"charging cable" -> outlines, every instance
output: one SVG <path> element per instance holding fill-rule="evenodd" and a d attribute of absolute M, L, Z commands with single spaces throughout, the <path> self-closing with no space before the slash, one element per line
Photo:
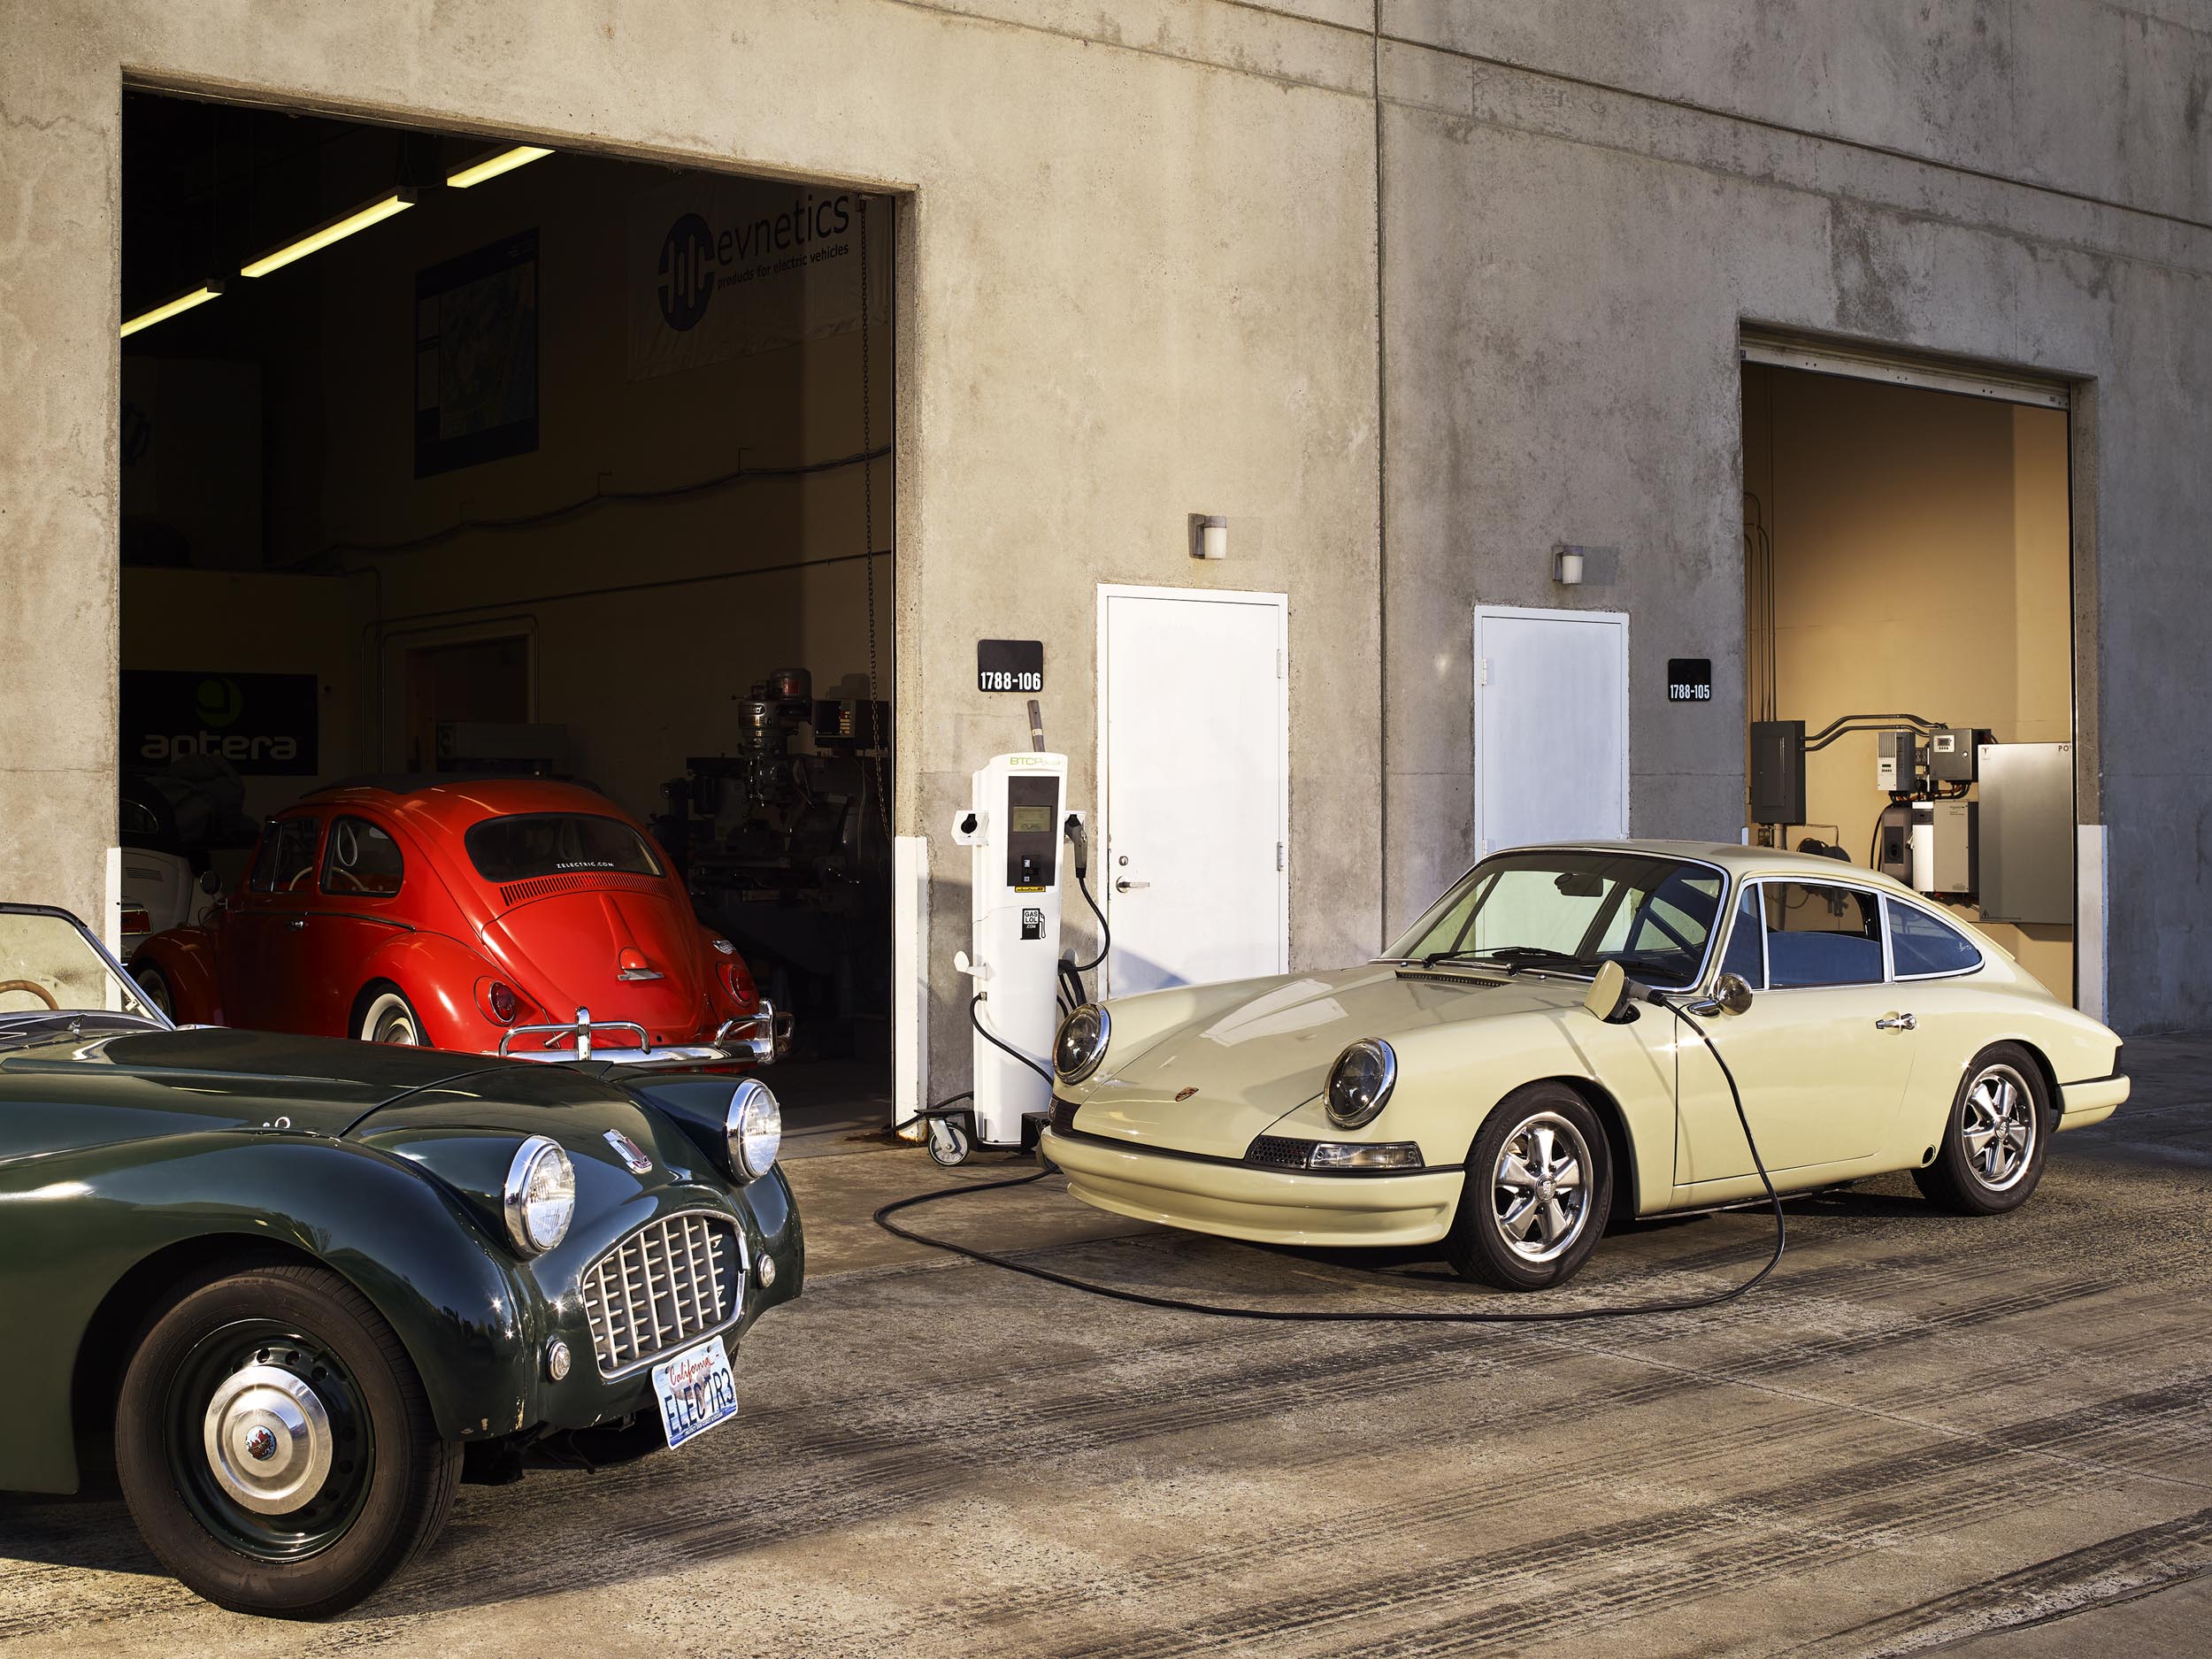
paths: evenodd
<path fill-rule="evenodd" d="M 1283 1323 L 1498 1324 L 1548 1324 L 1686 1312 L 1717 1306 L 1737 1299 L 1763 1281 L 1780 1261 L 1786 1247 L 1786 1220 L 1780 1199 L 1757 1148 L 1736 1079 L 1701 1023 L 1681 1008 L 1663 1003 L 1692 1028 L 1720 1068 L 1774 1217 L 1775 1235 L 1771 1254 L 1755 1273 L 1733 1286 L 1711 1294 L 1686 1299 L 1579 1309 L 1518 1312 L 1423 1310 L 1292 1310 L 1207 1303 L 1134 1291 L 1084 1279 L 990 1252 L 924 1234 L 889 1218 L 902 1211 L 964 1194 L 1026 1186 L 1057 1171 L 1051 1167 L 1002 1180 L 952 1187 L 893 1201 L 873 1211 L 874 1223 L 894 1235 L 920 1245 L 1061 1286 L 1121 1302 L 1211 1317 Z M 937 1114 L 941 1107 L 918 1113 L 909 1125 Z"/>

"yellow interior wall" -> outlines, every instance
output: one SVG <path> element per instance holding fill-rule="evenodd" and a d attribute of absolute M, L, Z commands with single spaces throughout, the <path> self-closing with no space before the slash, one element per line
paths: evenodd
<path fill-rule="evenodd" d="M 2073 738 L 2067 419 L 2062 411 L 1840 377 L 1748 365 L 1745 368 L 1746 515 L 1766 526 L 1774 548 L 1778 718 L 1804 719 L 1810 733 L 1845 714 L 1910 712 L 1948 724 L 1987 727 L 2000 741 L 2067 741 Z M 1808 757 L 1806 832 L 1836 841 L 1857 863 L 1867 863 L 1876 817 L 1888 797 L 1875 786 L 1876 735 L 1849 733 Z M 2058 995 L 2072 998 L 2072 928 L 1986 924 L 1986 930 Z"/>

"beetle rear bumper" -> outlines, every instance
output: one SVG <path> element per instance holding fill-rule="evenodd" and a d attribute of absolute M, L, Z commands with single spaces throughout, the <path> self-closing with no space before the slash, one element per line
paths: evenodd
<path fill-rule="evenodd" d="M 1106 1145 L 1092 1140 L 1058 1135 L 1047 1130 L 1040 1149 L 1067 1174 L 1071 1194 L 1097 1208 L 1141 1220 L 1256 1242 L 1323 1247 L 1379 1247 L 1435 1242 L 1447 1233 L 1464 1182 L 1457 1169 L 1353 1175 L 1289 1172 Z"/>

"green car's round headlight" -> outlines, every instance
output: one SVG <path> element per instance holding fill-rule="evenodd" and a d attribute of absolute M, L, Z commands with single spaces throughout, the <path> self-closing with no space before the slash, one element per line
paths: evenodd
<path fill-rule="evenodd" d="M 576 1188 L 573 1167 L 566 1152 L 550 1139 L 539 1134 L 525 1140 L 511 1160 L 503 1192 L 504 1217 L 511 1240 L 525 1256 L 534 1256 L 555 1248 L 565 1237 L 573 1216 Z"/>
<path fill-rule="evenodd" d="M 1329 1119 L 1341 1128 L 1356 1128 L 1374 1120 L 1386 1103 L 1396 1079 L 1396 1057 L 1389 1044 L 1380 1040 L 1363 1040 L 1349 1045 L 1333 1064 L 1328 1078 L 1325 1110 Z"/>
<path fill-rule="evenodd" d="M 1061 1081 L 1074 1083 L 1089 1076 L 1102 1062 L 1110 1040 L 1111 1019 L 1106 1010 L 1097 1004 L 1086 1002 L 1070 1013 L 1060 1027 L 1054 1047 L 1054 1066 Z"/>
<path fill-rule="evenodd" d="M 740 1083 L 733 1094 L 726 1122 L 726 1133 L 734 1168 L 748 1180 L 764 1176 L 774 1164 L 780 1153 L 782 1126 L 780 1102 L 766 1085 L 749 1078 Z"/>

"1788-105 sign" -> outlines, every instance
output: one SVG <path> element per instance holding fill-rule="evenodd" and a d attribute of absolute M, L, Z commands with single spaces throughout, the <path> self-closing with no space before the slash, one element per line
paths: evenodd
<path fill-rule="evenodd" d="M 1668 662 L 1667 695 L 1668 701 L 1708 702 L 1712 699 L 1712 672 L 1710 658 L 1670 658 Z"/>
<path fill-rule="evenodd" d="M 978 690 L 984 692 L 1012 692 L 1033 695 L 1042 692 L 1042 641 L 1010 640 L 979 640 L 978 643 Z"/>

